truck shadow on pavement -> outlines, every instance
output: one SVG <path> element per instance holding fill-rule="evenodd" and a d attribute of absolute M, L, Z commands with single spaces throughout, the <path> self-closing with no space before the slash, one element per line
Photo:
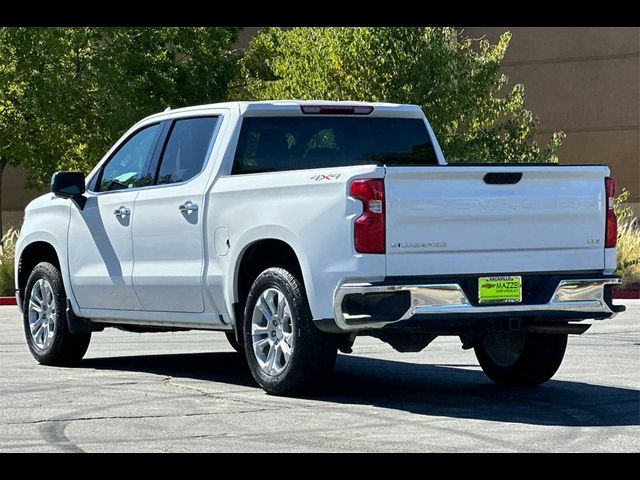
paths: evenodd
<path fill-rule="evenodd" d="M 552 380 L 537 388 L 500 388 L 492 384 L 476 365 L 425 365 L 339 354 L 334 375 L 320 389 L 321 393 L 305 397 L 308 401 L 341 403 L 351 405 L 368 405 L 381 408 L 401 410 L 422 415 L 495 421 L 500 422 L 576 427 L 603 426 L 627 426 L 640 424 L 640 391 L 631 389 L 560 380 Z M 256 386 L 240 354 L 225 352 L 210 353 L 155 355 L 87 359 L 82 362 L 82 368 L 150 373 L 172 377 L 225 383 L 244 386 Z"/>

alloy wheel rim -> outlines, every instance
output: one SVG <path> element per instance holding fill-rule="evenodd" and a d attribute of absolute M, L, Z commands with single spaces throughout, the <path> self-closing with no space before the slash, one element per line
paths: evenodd
<path fill-rule="evenodd" d="M 28 318 L 31 337 L 35 346 L 41 350 L 47 350 L 52 344 L 57 323 L 57 314 L 54 294 L 53 289 L 50 283 L 47 279 L 41 278 L 35 282 L 31 290 L 28 308 Z"/>
<path fill-rule="evenodd" d="M 271 376 L 276 376 L 282 373 L 287 366 L 294 349 L 293 321 L 290 306 L 284 294 L 276 288 L 267 288 L 259 296 L 252 312 L 251 333 L 253 352 L 258 364 L 262 371 Z"/>

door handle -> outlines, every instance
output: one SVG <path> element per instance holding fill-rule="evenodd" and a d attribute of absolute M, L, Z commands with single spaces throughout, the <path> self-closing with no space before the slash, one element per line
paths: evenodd
<path fill-rule="evenodd" d="M 198 211 L 198 206 L 195 202 L 188 201 L 183 204 L 179 206 L 179 210 L 181 213 L 185 213 L 190 214 L 194 212 Z"/>
<path fill-rule="evenodd" d="M 129 216 L 131 212 L 130 209 L 124 206 L 121 206 L 113 212 L 115 216 L 123 218 Z"/>

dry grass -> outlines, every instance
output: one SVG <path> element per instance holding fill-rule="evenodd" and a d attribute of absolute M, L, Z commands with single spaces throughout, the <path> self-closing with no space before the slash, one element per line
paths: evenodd
<path fill-rule="evenodd" d="M 19 235 L 19 230 L 12 227 L 5 234 L 2 238 L 0 246 L 0 296 L 13 296 L 15 293 L 14 278 L 14 266 L 15 244 Z"/>
<path fill-rule="evenodd" d="M 625 189 L 616 199 L 615 208 L 618 220 L 617 256 L 618 264 L 616 271 L 617 274 L 622 276 L 624 285 L 627 286 L 640 283 L 640 221 L 633 214 L 632 210 L 624 205 L 630 195 Z"/>

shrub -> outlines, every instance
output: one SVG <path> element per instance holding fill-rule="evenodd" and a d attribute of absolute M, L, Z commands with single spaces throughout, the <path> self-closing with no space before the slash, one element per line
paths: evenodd
<path fill-rule="evenodd" d="M 453 27 L 298 27 L 289 29 L 263 28 L 251 43 L 242 61 L 242 83 L 237 92 L 241 99 L 310 99 L 379 101 L 416 104 L 421 106 L 428 117 L 449 162 L 558 162 L 556 152 L 564 137 L 563 132 L 555 132 L 546 144 L 539 145 L 536 136 L 538 125 L 537 117 L 525 107 L 524 87 L 520 84 L 508 86 L 508 77 L 500 70 L 511 36 L 509 32 L 503 33 L 494 46 L 485 39 L 475 40 L 467 38 Z"/>
<path fill-rule="evenodd" d="M 0 250 L 0 296 L 13 296 L 15 293 L 14 278 L 14 265 L 15 245 L 19 235 L 19 230 L 11 227 L 1 239 Z"/>
<path fill-rule="evenodd" d="M 638 218 L 634 216 L 633 212 L 630 207 L 625 206 L 630 194 L 627 190 L 623 190 L 621 194 L 617 196 L 614 203 L 614 207 L 618 220 L 617 257 L 617 266 L 616 273 L 622 276 L 624 286 L 640 283 L 640 231 Z"/>

